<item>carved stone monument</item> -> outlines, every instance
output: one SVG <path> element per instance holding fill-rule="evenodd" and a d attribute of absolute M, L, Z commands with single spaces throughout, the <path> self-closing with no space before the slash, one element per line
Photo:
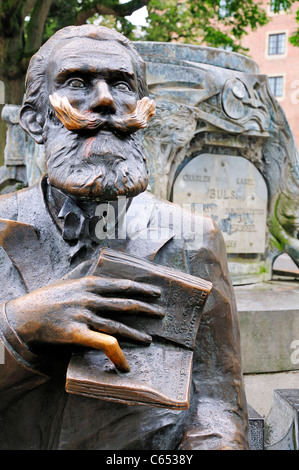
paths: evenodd
<path fill-rule="evenodd" d="M 202 211 L 212 216 L 221 226 L 227 248 L 230 273 L 234 284 L 244 284 L 272 279 L 273 260 L 281 253 L 288 253 L 297 265 L 299 253 L 298 230 L 299 158 L 297 146 L 281 107 L 272 95 L 268 85 L 267 77 L 260 74 L 256 63 L 245 56 L 213 48 L 190 45 L 136 42 L 135 46 L 147 63 L 147 78 L 151 95 L 155 98 L 157 112 L 145 132 L 145 149 L 148 157 L 149 177 L 149 189 L 157 196 L 174 202 L 203 204 Z M 17 137 L 14 144 L 15 164 L 11 162 L 10 141 L 16 137 L 16 131 L 9 124 L 7 141 L 6 164 L 0 175 L 0 185 L 13 188 L 21 182 L 25 185 L 34 183 L 45 171 L 43 145 L 36 146 L 30 138 L 26 142 L 26 159 L 17 144 L 25 136 Z M 6 105 L 3 110 L 3 119 L 14 123 L 16 110 Z M 210 160 L 209 167 L 219 174 L 208 175 L 202 172 L 204 160 Z M 198 165 L 196 174 L 187 176 L 191 165 Z M 228 171 L 233 175 L 225 180 L 224 168 Z M 186 191 L 182 190 L 181 179 L 184 179 Z M 229 196 L 234 203 L 226 205 Z M 192 197 L 188 194 L 192 185 Z"/>
<path fill-rule="evenodd" d="M 242 157 L 234 156 L 216 156 L 212 154 L 202 154 L 189 161 L 176 178 L 173 188 L 173 202 L 183 205 L 193 203 L 202 205 L 203 214 L 212 215 L 224 235 L 227 252 L 234 254 L 265 253 L 267 206 L 268 197 L 266 184 L 262 176 L 252 163 Z"/>
<path fill-rule="evenodd" d="M 290 363 L 289 345 L 298 338 L 297 295 L 292 284 L 259 283 L 272 279 L 273 262 L 280 253 L 288 253 L 298 267 L 298 197 L 299 163 L 297 147 L 280 105 L 271 94 L 266 76 L 260 75 L 256 64 L 245 56 L 209 48 L 176 44 L 135 43 L 146 62 L 150 97 L 156 100 L 156 112 L 144 132 L 144 143 L 149 169 L 149 189 L 157 196 L 188 207 L 193 204 L 198 214 L 212 216 L 221 229 L 228 255 L 229 269 L 237 296 L 243 346 L 243 365 L 247 373 L 280 371 L 294 369 L 299 366 Z M 1 191 L 16 190 L 21 183 L 26 186 L 35 182 L 46 172 L 43 145 L 36 145 L 30 137 L 25 137 L 17 123 L 16 116 L 19 109 L 5 106 L 2 117 L 8 122 L 8 136 L 5 160 L 7 165 L 1 169 Z M 271 349 L 277 341 L 278 328 L 280 332 L 278 348 Z M 278 307 L 274 301 L 276 294 L 281 300 Z M 281 325 L 282 314 L 287 308 L 287 315 Z M 266 333 L 259 325 L 270 325 Z M 25 152 L 19 143 L 25 139 Z"/>
<path fill-rule="evenodd" d="M 5 121 L 7 126 L 6 143 L 4 154 L 4 165 L 0 169 L 0 193 L 6 193 L 36 183 L 42 175 L 46 173 L 46 162 L 44 149 L 42 145 L 36 145 L 33 139 L 25 133 L 19 125 L 19 115 L 21 106 L 15 105 L 5 105 L 2 111 L 1 118 Z"/>
<path fill-rule="evenodd" d="M 279 254 L 289 255 L 298 268 L 299 262 L 299 162 L 298 149 L 284 113 L 270 91 L 267 77 L 260 74 L 255 62 L 243 56 L 222 50 L 179 44 L 139 43 L 137 47 L 147 62 L 147 72 L 150 91 L 156 102 L 157 112 L 145 133 L 145 146 L 149 155 L 151 189 L 158 197 L 164 197 L 181 205 L 194 203 L 195 210 L 213 217 L 222 230 L 228 254 L 229 270 L 234 284 L 241 331 L 243 369 L 245 374 L 267 374 L 298 370 L 298 361 L 292 361 L 292 345 L 297 343 L 299 335 L 298 310 L 299 301 L 298 284 L 293 281 L 293 270 L 298 280 L 298 270 L 288 268 L 290 283 L 282 270 L 284 277 L 278 282 L 273 274 L 273 266 Z M 284 422 L 279 417 L 274 424 L 276 437 L 284 433 Z M 258 421 L 254 420 L 249 422 L 251 434 Z M 291 442 L 294 431 L 290 426 L 288 437 Z M 263 400 L 263 385 L 261 381 L 260 399 Z M 287 445 L 285 438 L 280 448 Z M 257 395 L 252 402 L 258 402 Z"/>
<path fill-rule="evenodd" d="M 256 63 L 245 56 L 217 49 L 182 44 L 138 43 L 137 48 L 146 61 L 150 93 L 156 100 L 157 113 L 145 133 L 145 147 L 150 157 L 150 179 L 151 189 L 155 195 L 179 203 L 201 203 L 203 212 L 213 216 L 222 229 L 228 253 L 229 267 L 234 284 L 244 284 L 263 281 L 271 279 L 273 262 L 280 253 L 287 252 L 298 265 L 299 259 L 298 225 L 299 175 L 299 159 L 297 146 L 282 109 L 271 93 L 266 76 L 260 74 Z"/>

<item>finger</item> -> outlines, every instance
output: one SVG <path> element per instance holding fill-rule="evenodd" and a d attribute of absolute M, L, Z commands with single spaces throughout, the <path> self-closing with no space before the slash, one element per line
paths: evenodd
<path fill-rule="evenodd" d="M 115 365 L 119 370 L 126 372 L 130 371 L 130 367 L 126 359 L 124 354 L 119 345 L 117 339 L 112 336 L 86 329 L 87 330 L 81 331 L 77 340 L 78 344 L 83 346 L 101 350 Z"/>
<path fill-rule="evenodd" d="M 99 318 L 95 314 L 91 314 L 88 320 L 88 324 L 97 330 L 106 334 L 112 335 L 122 339 L 145 344 L 150 344 L 152 340 L 151 336 L 141 331 L 136 330 L 121 323 L 108 319 Z"/>
<path fill-rule="evenodd" d="M 164 309 L 157 305 L 153 305 L 142 301 L 129 299 L 120 298 L 104 297 L 100 297 L 91 294 L 86 301 L 86 307 L 103 312 L 104 311 L 133 314 L 145 314 L 143 315 L 159 318 L 163 318 L 165 315 Z"/>
<path fill-rule="evenodd" d="M 146 283 L 137 282 L 130 280 L 124 279 L 120 279 L 102 278 L 94 276 L 87 276 L 86 281 L 88 290 L 97 292 L 104 295 L 107 294 L 114 294 L 119 293 L 127 295 L 135 295 L 142 296 L 159 297 L 161 294 L 161 289 L 153 285 Z"/>

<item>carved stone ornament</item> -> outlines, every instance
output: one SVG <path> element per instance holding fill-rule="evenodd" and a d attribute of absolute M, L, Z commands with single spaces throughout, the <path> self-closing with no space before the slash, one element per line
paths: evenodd
<path fill-rule="evenodd" d="M 287 252 L 298 266 L 299 252 L 298 230 L 299 158 L 297 146 L 283 111 L 271 93 L 266 76 L 260 75 L 256 63 L 242 55 L 211 48 L 176 44 L 150 43 L 135 43 L 136 47 L 147 63 L 147 77 L 151 96 L 156 100 L 156 113 L 145 130 L 144 143 L 148 159 L 149 175 L 149 188 L 156 196 L 172 200 L 174 183 L 181 169 L 193 158 L 206 153 L 243 157 L 250 161 L 262 175 L 267 185 L 268 197 L 267 224 L 265 228 L 266 243 L 264 254 L 256 254 L 254 279 L 258 281 L 271 278 L 272 261 L 282 252 Z M 43 146 L 35 145 L 28 136 L 24 144 L 26 159 L 20 148 L 20 139 L 26 139 L 15 122 L 14 116 L 18 110 L 5 106 L 2 117 L 9 122 L 7 134 L 6 163 L 0 173 L 2 193 L 19 185 L 33 184 L 46 171 Z M 228 249 L 231 273 L 235 282 L 242 282 L 242 273 L 248 262 L 245 255 L 231 257 Z M 248 269 L 252 271 L 252 260 Z M 249 280 L 245 273 L 244 282 Z"/>
<path fill-rule="evenodd" d="M 267 77 L 260 74 L 256 63 L 242 55 L 212 48 L 178 44 L 146 43 L 137 43 L 137 48 L 146 60 L 148 81 L 151 94 L 155 99 L 157 112 L 145 132 L 145 146 L 149 157 L 151 190 L 158 196 L 173 200 L 174 183 L 182 169 L 194 158 L 204 154 L 209 154 L 242 157 L 250 161 L 261 174 L 265 181 L 268 194 L 267 224 L 264 229 L 266 238 L 264 253 L 258 253 L 254 256 L 231 254 L 228 249 L 230 270 L 235 283 L 247 282 L 249 278 L 257 281 L 270 279 L 273 260 L 282 252 L 288 253 L 299 266 L 299 154 L 292 132 L 282 109 L 270 91 Z M 254 277 L 249 275 L 254 263 L 255 267 Z"/>

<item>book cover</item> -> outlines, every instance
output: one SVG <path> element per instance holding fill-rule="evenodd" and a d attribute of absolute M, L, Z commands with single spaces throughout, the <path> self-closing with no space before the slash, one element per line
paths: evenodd
<path fill-rule="evenodd" d="M 156 264 L 131 255 L 103 248 L 87 274 L 127 279 L 151 284 L 161 288 L 161 296 L 155 300 L 165 310 L 165 316 L 161 319 L 133 315 L 129 316 L 120 314 L 117 318 L 120 322 L 151 335 L 153 339 L 150 346 L 138 346 L 119 342 L 130 366 L 130 372 L 119 372 L 101 351 L 90 351 L 74 354 L 67 369 L 66 392 L 129 404 L 135 403 L 151 406 L 160 406 L 177 409 L 187 409 L 189 405 L 193 350 L 203 308 L 212 287 L 210 282 L 177 270 Z"/>
<path fill-rule="evenodd" d="M 123 350 L 130 365 L 130 372 L 119 372 L 109 359 L 100 351 L 92 350 L 74 355 L 68 370 L 66 388 L 68 392 L 94 398 L 98 398 L 121 403 L 132 404 L 138 404 L 175 409 L 188 409 L 189 402 L 193 351 L 170 345 L 153 343 L 148 347 L 140 347 L 125 346 Z"/>

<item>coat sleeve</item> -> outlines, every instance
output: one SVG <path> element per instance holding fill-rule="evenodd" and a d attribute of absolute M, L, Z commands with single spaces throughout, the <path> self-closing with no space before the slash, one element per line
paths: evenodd
<path fill-rule="evenodd" d="M 7 339 L 6 334 L 9 327 L 4 325 L 3 313 L 1 312 L 2 317 L 0 324 L 0 341 L 4 351 L 3 358 L 3 362 L 0 366 L 0 411 L 5 410 L 21 396 L 30 390 L 44 383 L 48 380 L 47 376 L 41 372 L 37 367 L 37 359 L 24 345 L 20 345 L 17 352 Z M 1 309 L 2 311 L 6 304 L 1 304 Z M 14 341 L 19 341 L 16 337 Z M 11 339 L 10 334 L 7 336 Z"/>
<path fill-rule="evenodd" d="M 186 271 L 193 275 L 212 282 L 213 286 L 203 310 L 194 351 L 193 364 L 193 388 L 191 396 L 191 402 L 184 436 L 180 448 L 185 450 L 218 449 L 248 449 L 248 428 L 247 407 L 243 383 L 238 316 L 233 288 L 228 270 L 226 251 L 222 234 L 220 230 L 210 217 L 187 216 L 187 227 L 195 227 L 198 238 L 195 243 L 188 243 L 192 238 L 184 228 L 180 230 L 175 229 L 176 236 L 163 247 L 155 258 L 155 262 Z M 174 211 L 173 220 L 184 220 L 185 213 L 180 209 L 163 207 L 161 220 L 169 218 L 168 211 Z"/>
<path fill-rule="evenodd" d="M 181 447 L 183 449 L 248 449 L 248 428 L 247 407 L 244 390 L 241 357 L 239 325 L 235 297 L 228 269 L 225 245 L 222 234 L 218 227 L 210 218 L 203 218 L 202 232 L 203 236 L 201 248 L 197 251 L 185 249 L 185 261 L 189 272 L 213 283 L 213 287 L 205 306 L 198 333 L 194 354 L 193 382 L 194 390 L 193 402 L 194 408 Z"/>
<path fill-rule="evenodd" d="M 5 309 L 6 302 L 25 294 L 26 292 L 21 276 L 1 246 L 0 247 L 0 337 L 1 356 L 0 371 L 0 410 L 6 409 L 10 404 L 15 402 L 19 397 L 31 389 L 47 381 L 47 375 L 42 370 L 43 367 L 38 357 L 30 351 L 22 341 L 18 337 L 7 320 Z"/>

